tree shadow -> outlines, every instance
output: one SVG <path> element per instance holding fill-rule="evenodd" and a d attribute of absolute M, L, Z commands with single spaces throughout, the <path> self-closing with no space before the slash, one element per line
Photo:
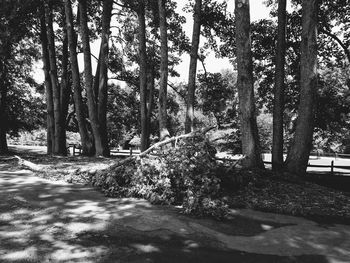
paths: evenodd
<path fill-rule="evenodd" d="M 288 227 L 294 227 L 289 223 L 277 223 L 272 221 L 258 220 L 237 215 L 231 220 L 220 222 L 205 218 L 199 219 L 179 214 L 176 208 L 152 206 L 146 200 L 109 198 L 89 187 L 59 182 L 48 181 L 35 176 L 28 171 L 23 170 L 17 171 L 8 170 L 0 172 L 0 262 L 181 262 L 325 262 L 329 262 L 326 256 L 319 255 L 289 256 L 266 255 L 265 253 L 244 252 L 240 249 L 228 249 L 226 244 L 219 241 L 220 237 L 237 239 L 247 241 L 262 237 L 261 242 L 269 241 L 263 235 L 272 231 Z"/>

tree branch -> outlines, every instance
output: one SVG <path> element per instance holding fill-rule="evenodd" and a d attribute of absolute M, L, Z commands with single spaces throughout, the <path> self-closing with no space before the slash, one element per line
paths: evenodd
<path fill-rule="evenodd" d="M 167 139 L 154 144 L 146 150 L 142 152 L 138 155 L 129 157 L 109 167 L 108 169 L 114 169 L 121 166 L 133 161 L 137 158 L 141 158 L 144 157 L 150 153 L 155 149 L 163 146 L 172 142 L 177 141 L 180 139 L 189 138 L 197 136 L 202 134 L 203 135 L 205 134 L 216 127 L 217 126 L 212 126 L 200 130 L 194 131 L 190 133 L 186 134 L 184 134 Z"/>
<path fill-rule="evenodd" d="M 347 59 L 350 64 L 350 51 L 346 45 L 333 33 L 328 30 L 324 29 L 325 28 L 320 28 L 319 31 L 324 34 L 330 37 L 338 43 L 343 49 L 347 58 Z"/>
<path fill-rule="evenodd" d="M 177 88 L 175 88 L 175 87 L 172 83 L 168 82 L 167 85 L 173 89 L 186 103 L 186 97 L 177 90 Z"/>

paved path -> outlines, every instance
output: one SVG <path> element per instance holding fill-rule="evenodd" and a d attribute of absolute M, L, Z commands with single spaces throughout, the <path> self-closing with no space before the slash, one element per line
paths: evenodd
<path fill-rule="evenodd" d="M 350 262 L 350 225 L 319 225 L 315 222 L 295 217 L 245 210 L 234 210 L 232 219 L 225 222 L 219 222 L 207 219 L 197 219 L 179 214 L 175 208 L 154 206 L 143 200 L 107 198 L 95 190 L 85 186 L 50 181 L 34 176 L 31 172 L 0 164 L 0 262 L 172 262 L 298 262 L 333 263 Z"/>

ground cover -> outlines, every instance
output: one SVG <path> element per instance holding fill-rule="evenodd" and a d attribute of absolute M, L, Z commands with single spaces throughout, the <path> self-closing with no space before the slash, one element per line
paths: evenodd
<path fill-rule="evenodd" d="M 251 208 L 257 210 L 305 217 L 327 222 L 341 222 L 347 224 L 350 222 L 350 196 L 349 192 L 341 191 L 311 182 L 297 179 L 290 175 L 283 174 L 275 175 L 268 171 L 241 171 L 237 170 L 232 172 L 232 178 L 226 177 L 223 183 L 224 192 L 223 197 L 227 202 L 230 208 Z M 117 161 L 117 159 L 78 157 L 51 157 L 34 153 L 30 154 L 26 153 L 21 156 L 32 162 L 44 167 L 43 172 L 36 173 L 40 176 L 52 180 L 62 180 L 73 183 L 79 183 L 90 184 L 94 174 L 98 171 L 106 168 Z M 17 162 L 13 158 L 12 162 Z"/>

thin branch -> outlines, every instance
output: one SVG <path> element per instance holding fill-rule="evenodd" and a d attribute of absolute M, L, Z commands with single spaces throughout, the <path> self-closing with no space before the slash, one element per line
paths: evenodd
<path fill-rule="evenodd" d="M 175 88 L 175 87 L 172 83 L 168 82 L 167 85 L 173 89 L 184 101 L 186 101 L 186 97 L 177 90 L 177 88 Z"/>
<path fill-rule="evenodd" d="M 328 30 L 324 29 L 325 28 L 320 28 L 319 31 L 324 34 L 330 37 L 338 43 L 343 49 L 347 58 L 349 63 L 350 63 L 350 51 L 346 45 L 333 33 Z"/>

